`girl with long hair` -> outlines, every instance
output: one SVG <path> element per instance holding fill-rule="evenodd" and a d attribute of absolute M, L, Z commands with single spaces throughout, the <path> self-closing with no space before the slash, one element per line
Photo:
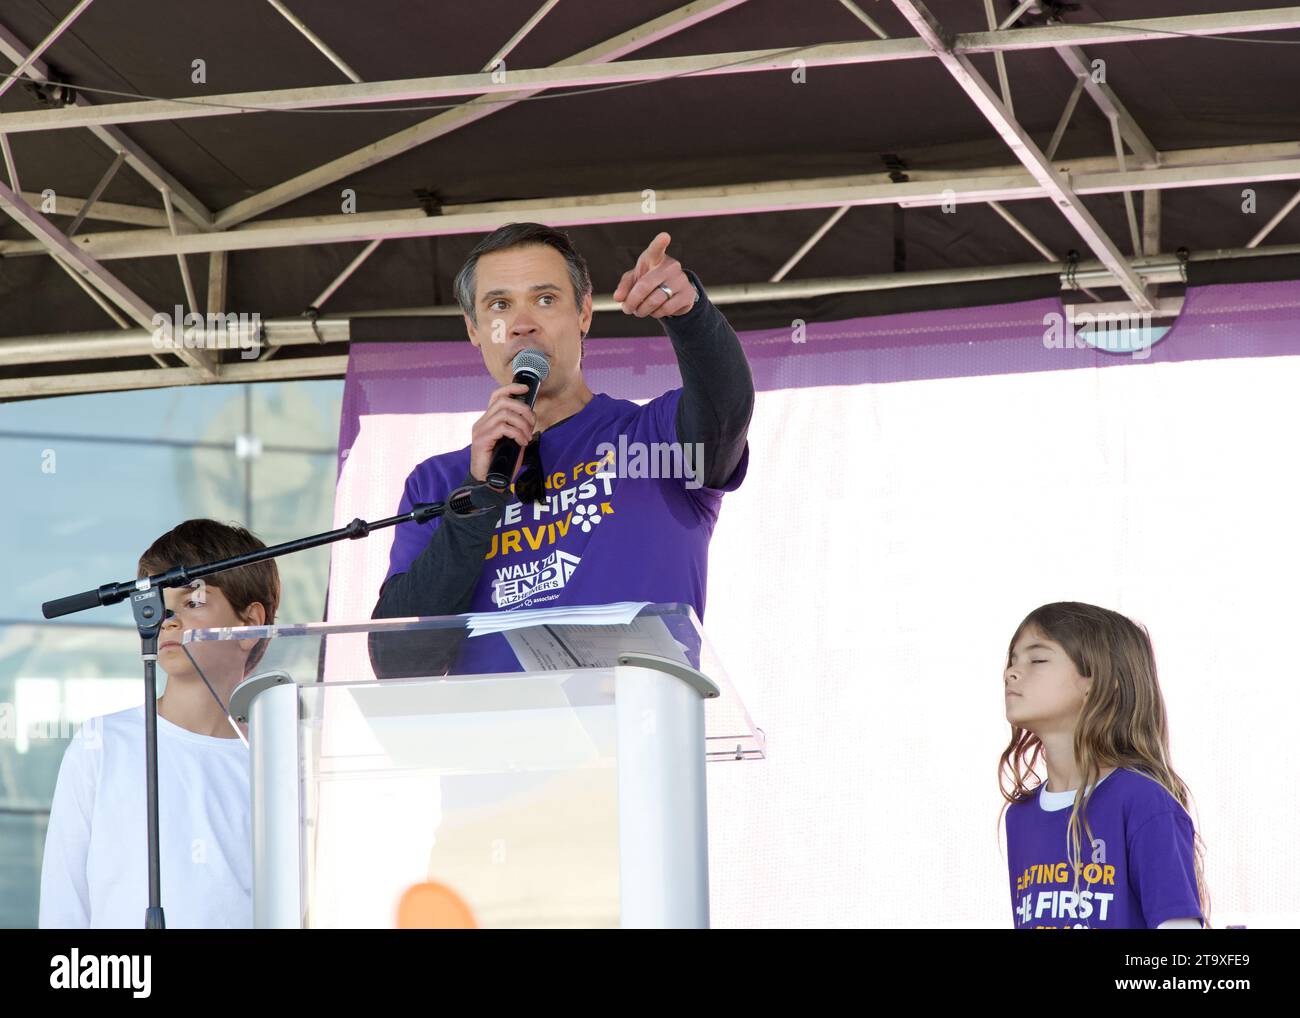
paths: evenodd
<path fill-rule="evenodd" d="M 1209 900 L 1203 873 L 1203 848 L 1188 811 L 1191 795 L 1171 766 L 1166 708 L 1157 679 L 1153 648 L 1147 632 L 1120 613 L 1078 602 L 1058 602 L 1035 609 L 1018 627 L 1010 642 L 1004 676 L 1006 718 L 1012 727 L 1011 740 L 1000 759 L 999 782 L 1004 799 L 1011 896 L 1015 928 L 1201 928 L 1208 924 Z M 1036 770 L 1041 757 L 1048 776 L 1044 782 Z"/>

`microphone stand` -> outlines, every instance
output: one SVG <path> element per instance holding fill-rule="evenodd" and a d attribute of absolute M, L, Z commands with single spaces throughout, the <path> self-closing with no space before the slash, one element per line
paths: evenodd
<path fill-rule="evenodd" d="M 407 522 L 425 523 L 450 511 L 455 515 L 476 516 L 501 506 L 509 497 L 482 484 L 460 486 L 443 502 L 417 503 L 410 512 L 369 523 L 357 517 L 345 527 L 216 561 L 193 566 L 178 566 L 150 577 L 101 585 L 95 589 L 46 602 L 42 606 L 43 617 L 49 619 L 100 606 L 115 604 L 129 597 L 141 645 L 145 687 L 146 809 L 147 830 L 148 900 L 145 929 L 165 929 L 165 914 L 161 903 L 158 799 L 156 667 L 159 631 L 166 615 L 163 589 L 186 587 L 204 576 L 342 540 L 364 538 L 374 531 Z"/>

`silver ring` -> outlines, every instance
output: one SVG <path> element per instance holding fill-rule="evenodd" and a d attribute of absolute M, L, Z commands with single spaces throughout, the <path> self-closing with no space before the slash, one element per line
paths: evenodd
<path fill-rule="evenodd" d="M 664 291 L 669 299 L 671 299 L 673 295 L 673 291 L 665 284 L 661 284 L 658 288 Z"/>

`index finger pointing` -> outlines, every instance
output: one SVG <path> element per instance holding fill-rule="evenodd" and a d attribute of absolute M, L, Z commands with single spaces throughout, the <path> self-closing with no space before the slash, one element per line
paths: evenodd
<path fill-rule="evenodd" d="M 646 268 L 652 268 L 662 261 L 671 239 L 670 234 L 661 231 L 651 242 L 642 255 L 640 260 L 644 263 Z"/>

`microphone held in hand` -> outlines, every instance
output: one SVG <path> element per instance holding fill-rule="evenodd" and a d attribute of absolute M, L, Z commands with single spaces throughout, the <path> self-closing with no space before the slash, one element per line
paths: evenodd
<path fill-rule="evenodd" d="M 513 383 L 528 385 L 527 392 L 511 397 L 525 403 L 530 410 L 534 407 L 539 389 L 549 372 L 549 364 L 541 352 L 530 348 L 519 352 L 512 361 Z M 494 446 L 492 459 L 486 478 L 486 484 L 498 492 L 508 490 L 520 449 L 519 444 L 509 437 L 502 437 Z"/>

